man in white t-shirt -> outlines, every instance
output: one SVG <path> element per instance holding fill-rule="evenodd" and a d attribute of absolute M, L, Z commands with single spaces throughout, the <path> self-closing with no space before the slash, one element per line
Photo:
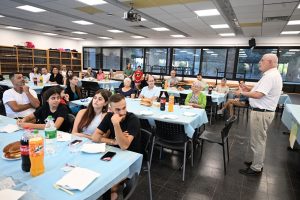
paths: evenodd
<path fill-rule="evenodd" d="M 46 67 L 43 67 L 42 70 L 42 74 L 43 82 L 44 84 L 49 82 L 49 80 L 51 75 L 52 74 L 48 73 L 48 71 Z"/>
<path fill-rule="evenodd" d="M 246 86 L 241 86 L 242 91 L 236 93 L 236 95 L 242 95 L 249 98 L 249 103 L 251 107 L 250 124 L 250 144 L 252 156 L 253 156 L 250 162 L 245 161 L 244 164 L 247 165 L 247 169 L 240 169 L 239 172 L 245 175 L 254 176 L 261 175 L 263 168 L 265 155 L 265 151 L 267 138 L 267 132 L 270 125 L 274 118 L 275 112 L 281 93 L 283 83 L 282 82 L 282 78 L 277 68 L 278 64 L 278 57 L 274 54 L 265 54 L 261 59 L 259 63 L 259 70 L 264 73 L 262 77 L 259 81 L 251 90 Z"/>
<path fill-rule="evenodd" d="M 17 72 L 18 73 L 12 74 L 11 73 L 9 77 L 14 87 L 10 89 L 5 91 L 3 95 L 3 102 L 5 106 L 7 116 L 13 118 L 22 118 L 34 112 L 36 108 L 38 108 L 40 105 L 36 92 L 25 85 L 25 82 L 22 74 Z"/>
<path fill-rule="evenodd" d="M 151 101 L 157 100 L 158 96 L 159 98 L 160 92 L 160 88 L 156 87 L 155 85 L 155 81 L 153 76 L 149 75 L 147 83 L 148 83 L 148 86 L 145 86 L 142 90 L 139 96 L 139 98 L 147 98 L 153 100 Z"/>

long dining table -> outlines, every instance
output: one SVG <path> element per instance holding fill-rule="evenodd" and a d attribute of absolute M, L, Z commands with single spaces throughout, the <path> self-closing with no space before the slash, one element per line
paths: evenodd
<path fill-rule="evenodd" d="M 300 145 L 300 105 L 290 104 L 286 104 L 284 108 L 284 109 L 281 120 L 286 127 L 291 131 L 292 127 L 295 126 L 296 126 L 296 129 L 297 141 Z"/>
<path fill-rule="evenodd" d="M 85 153 L 81 152 L 73 153 L 67 149 L 70 141 L 66 141 L 64 142 L 57 142 L 57 152 L 53 155 L 49 155 L 45 154 L 44 162 L 45 164 L 45 171 L 42 175 L 35 177 L 31 177 L 29 173 L 23 172 L 21 168 L 21 160 L 6 160 L 3 156 L 0 159 L 0 182 L 7 178 L 12 178 L 16 185 L 12 189 L 26 191 L 26 194 L 20 199 L 25 200 L 48 200 L 58 199 L 71 200 L 96 199 L 103 194 L 114 185 L 127 178 L 131 178 L 135 173 L 139 173 L 141 169 L 142 159 L 142 155 L 134 152 L 121 150 L 121 149 L 110 146 L 106 146 L 106 151 L 114 151 L 116 154 L 111 161 L 101 161 L 100 158 L 105 153 Z M 77 162 L 77 166 L 88 169 L 100 174 L 95 180 L 82 191 L 76 190 L 71 191 L 75 194 L 71 195 L 61 190 L 54 188 L 53 185 L 66 174 L 62 169 L 67 164 L 72 164 Z M 22 129 L 12 133 L 6 133 L 0 132 L 0 146 L 2 150 L 7 144 L 15 141 L 19 141 L 24 131 Z M 0 128 L 1 128 L 8 124 L 16 124 L 16 120 L 4 116 L 0 116 Z M 92 141 L 80 138 L 86 143 L 90 143 Z M 44 135 L 44 131 L 38 131 L 43 137 Z"/>

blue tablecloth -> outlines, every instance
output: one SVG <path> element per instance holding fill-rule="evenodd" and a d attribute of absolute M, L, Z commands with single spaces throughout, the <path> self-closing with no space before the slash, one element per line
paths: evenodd
<path fill-rule="evenodd" d="M 288 94 L 282 94 L 279 99 L 278 104 L 283 105 L 287 104 L 291 104 L 292 103 L 290 98 Z"/>
<path fill-rule="evenodd" d="M 184 125 L 185 131 L 188 136 L 188 137 L 192 138 L 196 128 L 198 128 L 202 125 L 208 122 L 207 116 L 205 110 L 203 109 L 190 108 L 188 109 L 181 107 L 177 105 L 174 106 L 174 112 L 168 112 L 167 105 L 166 107 L 166 111 L 161 111 L 159 107 L 154 106 L 150 107 L 148 107 L 141 105 L 139 99 L 134 99 L 126 98 L 127 107 L 127 111 L 131 112 L 137 115 L 139 118 L 148 119 L 149 123 L 154 126 L 155 124 L 154 120 L 158 120 L 163 121 Z M 179 118 L 173 119 L 164 119 L 160 117 L 163 115 L 175 115 Z M 150 111 L 154 113 L 151 115 L 144 115 L 140 113 L 144 111 Z M 185 116 L 184 113 L 186 112 L 193 113 L 197 114 L 194 116 Z"/>
<path fill-rule="evenodd" d="M 96 81 L 95 79 L 91 80 L 89 79 L 91 78 L 85 78 L 87 79 L 83 79 L 80 81 L 96 82 L 98 83 L 100 88 L 109 89 L 111 89 L 111 87 L 115 88 L 119 88 L 119 87 L 121 83 L 121 81 L 112 80 L 108 80 Z"/>
<path fill-rule="evenodd" d="M 284 125 L 290 130 L 291 130 L 293 123 L 296 123 L 298 126 L 297 142 L 300 143 L 300 105 L 290 104 L 286 104 L 282 115 L 282 119 L 281 119 Z"/>
<path fill-rule="evenodd" d="M 96 199 L 114 185 L 126 178 L 131 176 L 135 173 L 140 172 L 142 161 L 142 155 L 140 154 L 129 151 L 123 151 L 117 148 L 107 146 L 107 150 L 116 152 L 116 156 L 109 162 L 101 161 L 100 158 L 104 153 L 90 154 L 80 152 L 78 153 L 70 153 L 67 146 L 69 142 L 57 142 L 57 153 L 51 156 L 45 155 L 45 173 L 37 177 L 31 177 L 29 173 L 24 173 L 21 169 L 21 160 L 11 161 L 0 159 L 0 177 L 11 177 L 19 182 L 17 189 L 21 185 L 25 186 L 30 191 L 21 199 L 28 200 L 32 200 L 34 196 L 37 199 L 47 199 L 51 200 L 56 199 L 73 200 L 92 199 Z M 74 191 L 75 195 L 70 195 L 60 190 L 54 189 L 53 184 L 63 177 L 68 172 L 64 172 L 60 169 L 67 163 L 73 163 L 78 162 L 79 167 L 87 168 L 101 174 L 101 175 L 83 191 Z M 1 149 L 8 144 L 15 141 L 20 140 L 23 131 L 21 130 L 14 133 L 0 133 L 0 145 Z M 15 120 L 0 115 L 0 126 L 11 123 L 15 123 Z M 42 130 L 40 135 L 44 135 Z M 89 142 L 87 139 L 85 142 Z"/>

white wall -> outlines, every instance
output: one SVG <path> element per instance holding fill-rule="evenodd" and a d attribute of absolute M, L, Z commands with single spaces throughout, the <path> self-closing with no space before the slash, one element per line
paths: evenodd
<path fill-rule="evenodd" d="M 80 41 L 62 38 L 52 36 L 48 36 L 40 35 L 32 33 L 28 33 L 20 31 L 14 31 L 2 29 L 0 29 L 0 37 L 1 35 L 0 45 L 4 46 L 23 45 L 27 41 L 32 41 L 35 46 L 35 48 L 39 49 L 60 48 L 71 49 L 75 49 L 80 52 L 82 52 L 82 46 Z"/>
<path fill-rule="evenodd" d="M 214 39 L 210 38 L 190 39 L 187 38 L 183 39 L 142 39 L 130 40 L 132 39 L 126 40 L 105 40 L 81 41 L 82 46 L 248 46 L 248 42 L 250 38 L 242 38 L 235 37 L 231 38 L 220 38 Z M 256 38 L 256 46 L 300 46 L 300 38 L 292 36 L 290 37 L 260 37 Z"/>

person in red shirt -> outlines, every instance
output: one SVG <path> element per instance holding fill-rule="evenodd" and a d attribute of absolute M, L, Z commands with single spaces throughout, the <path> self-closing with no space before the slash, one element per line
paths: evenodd
<path fill-rule="evenodd" d="M 143 75 L 143 73 L 141 69 L 141 66 L 138 66 L 136 71 L 134 73 L 133 77 L 136 87 L 138 87 L 141 83 Z"/>

